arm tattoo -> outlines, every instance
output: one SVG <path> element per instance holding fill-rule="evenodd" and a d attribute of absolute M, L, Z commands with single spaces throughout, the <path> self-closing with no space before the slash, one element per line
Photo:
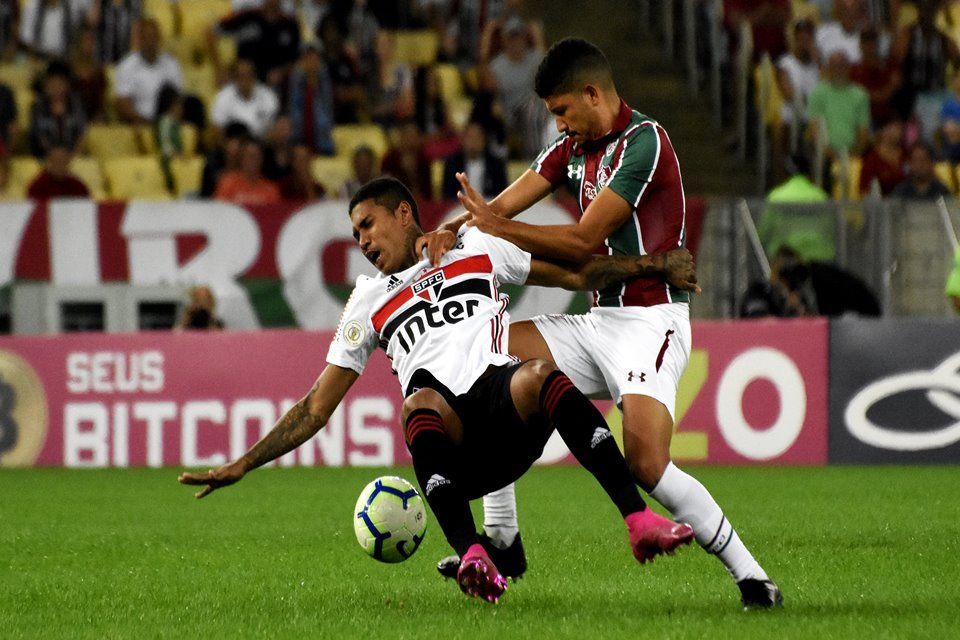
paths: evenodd
<path fill-rule="evenodd" d="M 666 265 L 666 256 L 663 254 L 638 256 L 596 256 L 584 266 L 580 274 L 584 289 L 591 290 L 597 290 L 620 283 L 631 278 L 651 276 L 664 273 Z"/>
<path fill-rule="evenodd" d="M 325 416 L 312 415 L 309 410 L 309 399 L 317 389 L 316 384 L 307 396 L 292 407 L 287 412 L 277 423 L 272 430 L 251 448 L 243 457 L 248 471 L 261 466 L 295 449 L 308 440 L 326 424 L 327 420 Z"/>

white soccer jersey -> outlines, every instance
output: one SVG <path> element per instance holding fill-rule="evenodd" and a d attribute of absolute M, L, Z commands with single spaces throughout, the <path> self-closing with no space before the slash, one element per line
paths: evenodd
<path fill-rule="evenodd" d="M 337 331 L 328 351 L 327 362 L 362 373 L 367 360 L 377 346 L 384 348 L 405 393 L 415 370 L 425 369 L 456 395 L 465 393 L 488 366 L 507 364 L 516 360 L 507 354 L 509 317 L 506 311 L 508 297 L 498 291 L 499 283 L 524 284 L 529 274 L 531 256 L 514 245 L 466 226 L 458 236 L 456 246 L 444 256 L 439 267 L 433 269 L 426 259 L 402 272 L 374 277 L 360 276 L 343 312 Z"/>

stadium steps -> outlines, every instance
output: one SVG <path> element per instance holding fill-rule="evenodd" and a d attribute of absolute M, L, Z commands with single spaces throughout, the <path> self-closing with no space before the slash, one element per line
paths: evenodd
<path fill-rule="evenodd" d="M 543 21 L 547 43 L 569 36 L 585 37 L 602 48 L 610 60 L 620 92 L 632 107 L 657 120 L 666 128 L 677 152 L 687 193 L 701 195 L 742 195 L 755 193 L 757 186 L 756 171 L 753 166 L 737 160 L 733 152 L 724 149 L 722 132 L 713 126 L 709 104 L 706 95 L 694 100 L 687 95 L 684 77 L 678 63 L 664 63 L 660 44 L 653 29 L 647 35 L 640 32 L 638 3 L 610 0 L 595 0 L 589 3 L 577 3 L 572 10 L 558 10 L 557 5 L 546 0 L 528 0 L 529 15 L 537 16 Z"/>

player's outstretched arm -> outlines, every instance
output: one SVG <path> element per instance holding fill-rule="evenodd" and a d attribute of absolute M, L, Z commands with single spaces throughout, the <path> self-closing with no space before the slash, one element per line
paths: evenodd
<path fill-rule="evenodd" d="M 308 440 L 324 426 L 349 389 L 359 376 L 355 371 L 334 365 L 327 365 L 308 394 L 286 412 L 273 429 L 240 458 L 215 469 L 198 473 L 185 472 L 177 479 L 181 484 L 205 486 L 194 495 L 201 499 L 216 489 L 236 483 L 248 472 L 293 450 Z"/>
<path fill-rule="evenodd" d="M 580 265 L 552 262 L 534 258 L 531 262 L 531 269 L 526 284 L 558 287 L 570 290 L 597 290 L 635 278 L 662 278 L 679 289 L 700 293 L 701 289 L 698 285 L 693 257 L 684 247 L 659 254 L 636 256 L 595 256 L 588 262 Z"/>

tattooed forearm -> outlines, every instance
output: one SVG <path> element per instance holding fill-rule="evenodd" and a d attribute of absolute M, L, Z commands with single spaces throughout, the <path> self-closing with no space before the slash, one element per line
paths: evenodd
<path fill-rule="evenodd" d="M 318 416 L 309 412 L 309 398 L 316 390 L 316 385 L 308 396 L 289 409 L 270 432 L 250 449 L 242 458 L 247 471 L 254 469 L 283 455 L 295 449 L 308 440 L 322 428 L 327 423 L 327 416 Z"/>
<path fill-rule="evenodd" d="M 666 257 L 663 253 L 655 255 L 606 257 L 608 256 L 596 256 L 589 262 L 585 264 L 580 273 L 582 288 L 588 290 L 596 290 L 620 283 L 628 279 L 638 277 L 648 277 L 664 273 L 666 264 Z"/>

